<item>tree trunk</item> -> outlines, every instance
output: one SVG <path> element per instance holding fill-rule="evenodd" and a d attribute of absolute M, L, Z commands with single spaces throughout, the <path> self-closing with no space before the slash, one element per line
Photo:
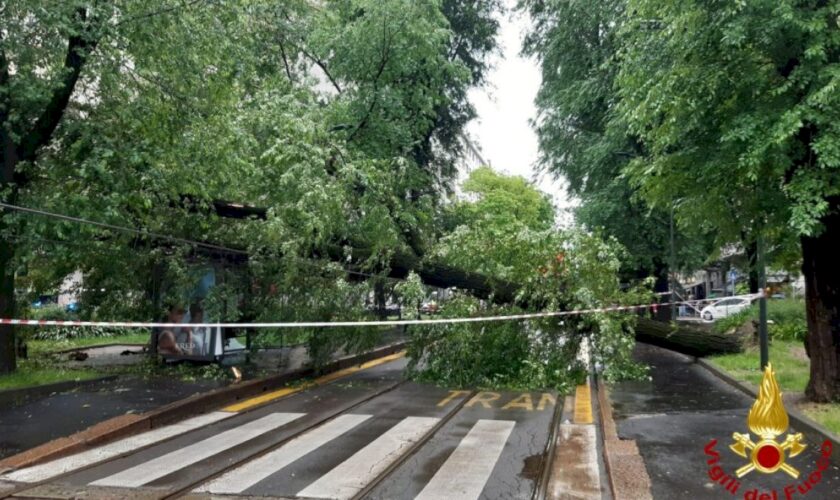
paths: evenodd
<path fill-rule="evenodd" d="M 0 209 L 0 318 L 15 318 L 15 295 L 14 276 L 15 278 L 13 229 L 3 217 L 9 214 L 7 210 Z M 0 373 L 8 373 L 16 370 L 16 354 L 17 348 L 16 343 L 15 326 L 0 323 Z M 16 187 L 10 182 L 6 182 L 5 165 L 4 166 L 4 174 L 0 186 L 0 192 L 6 191 L 7 195 L 0 197 L 4 202 L 12 204 L 16 203 L 17 193 Z M 12 162 L 11 167 L 13 172 L 14 165 Z"/>
<path fill-rule="evenodd" d="M 708 325 L 700 324 L 695 325 L 685 324 L 674 325 L 670 323 L 652 320 L 644 317 L 639 317 L 635 330 L 637 340 L 656 345 L 687 354 L 697 356 L 742 352 L 746 343 L 749 339 L 742 332 L 738 331 L 731 333 L 715 333 Z"/>
<path fill-rule="evenodd" d="M 385 320 L 387 316 L 386 309 L 386 296 L 385 285 L 382 280 L 377 279 L 374 284 L 374 304 L 377 318 L 381 320 Z"/>
<path fill-rule="evenodd" d="M 824 230 L 818 237 L 801 237 L 803 260 L 802 269 L 806 284 L 806 304 L 808 331 L 805 342 L 806 350 L 810 358 L 810 379 L 806 388 L 806 395 L 812 400 L 818 402 L 840 401 L 840 266 L 837 262 L 836 252 L 840 241 L 840 197 L 829 197 L 829 212 L 822 220 Z"/>
<path fill-rule="evenodd" d="M 7 210 L 0 208 L 0 318 L 15 318 L 15 311 L 14 278 L 15 274 L 14 263 L 14 245 L 13 232 L 5 217 L 11 213 Z M 19 160 L 15 144 L 10 133 L 6 128 L 7 112 L 0 103 L 0 158 L 3 162 L 0 166 L 0 199 L 9 204 L 15 204 L 17 200 L 17 187 L 14 177 Z M 16 370 L 16 355 L 15 326 L 8 324 L 0 324 L 0 373 L 8 373 Z M 4 80 L 3 76 L 0 70 L 0 80 Z M 5 64 L 0 62 L 1 67 Z M 0 67 L 1 71 L 6 68 Z"/>
<path fill-rule="evenodd" d="M 759 288 L 759 272 L 757 262 L 758 250 L 757 241 L 752 241 L 750 242 L 744 242 L 745 254 L 747 258 L 748 272 L 749 292 L 753 294 L 757 293 Z"/>
<path fill-rule="evenodd" d="M 397 251 L 388 264 L 390 278 L 405 279 L 411 271 L 416 272 L 424 284 L 440 288 L 455 288 L 471 291 L 476 297 L 500 304 L 513 303 L 519 286 L 511 282 L 487 277 L 473 272 L 465 271 L 439 263 L 423 261 L 422 257 L 410 251 Z M 225 218 L 267 220 L 267 209 L 259 207 L 252 207 L 220 200 L 212 201 L 212 208 L 218 216 Z M 333 246 L 327 250 L 327 256 L 334 261 L 347 265 L 347 259 L 343 249 L 344 245 L 354 246 L 351 241 L 344 244 Z M 355 247 L 353 251 L 353 262 L 360 262 L 370 257 L 369 250 Z M 199 211 L 196 201 L 187 196 L 182 196 L 182 200 L 187 200 L 189 209 Z"/>
<path fill-rule="evenodd" d="M 14 269 L 13 265 L 14 251 L 12 240 L 0 236 L 0 318 L 15 318 Z M 0 324 L 0 373 L 13 372 L 16 368 L 16 355 L 15 326 L 8 324 Z M 6 232 L 7 228 L 0 218 L 0 233 Z"/>

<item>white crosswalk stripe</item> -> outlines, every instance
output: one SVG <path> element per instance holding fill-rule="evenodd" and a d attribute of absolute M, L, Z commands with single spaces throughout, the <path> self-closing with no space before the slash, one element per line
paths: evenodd
<path fill-rule="evenodd" d="M 151 460 L 91 483 L 95 486 L 138 487 L 224 451 L 289 423 L 305 415 L 301 413 L 273 413 L 261 418 Z"/>
<path fill-rule="evenodd" d="M 204 492 L 216 494 L 235 494 L 240 493 L 311 452 L 349 431 L 373 416 L 371 415 L 346 414 L 338 417 L 290 441 L 279 448 L 242 466 L 228 472 L 207 484 L 197 488 L 195 492 Z"/>
<path fill-rule="evenodd" d="M 415 500 L 473 500 L 479 498 L 515 425 L 514 421 L 479 420 L 462 440 L 458 446 L 432 478 Z"/>
<path fill-rule="evenodd" d="M 342 463 L 297 494 L 298 497 L 340 499 L 351 499 L 414 444 L 424 437 L 440 420 L 439 418 L 425 417 L 407 417 Z"/>
<path fill-rule="evenodd" d="M 198 429 L 215 422 L 231 417 L 234 413 L 222 412 L 213 412 L 191 418 L 178 423 L 152 430 L 79 453 L 31 467 L 26 468 L 0 476 L 0 480 L 22 482 L 37 482 L 46 480 L 62 474 L 104 461 L 117 456 L 131 452 L 152 444 Z"/>

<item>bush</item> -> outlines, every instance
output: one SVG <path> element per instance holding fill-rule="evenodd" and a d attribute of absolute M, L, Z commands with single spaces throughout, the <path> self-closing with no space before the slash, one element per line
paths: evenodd
<path fill-rule="evenodd" d="M 30 309 L 29 318 L 35 320 L 69 321 L 80 319 L 76 314 L 66 311 L 65 307 L 55 304 L 51 304 L 35 309 Z"/>
<path fill-rule="evenodd" d="M 63 340 L 79 338 L 106 338 L 135 333 L 131 330 L 111 327 L 89 327 L 67 326 L 57 326 L 55 327 L 39 327 L 35 329 L 27 329 L 24 338 L 39 340 Z M 28 315 L 29 319 L 55 321 L 75 321 L 80 319 L 77 314 L 66 311 L 63 306 L 53 304 L 37 309 L 31 309 Z"/>
<path fill-rule="evenodd" d="M 806 311 L 804 301 L 793 299 L 785 299 L 781 300 L 767 300 L 768 333 L 771 339 L 791 341 L 804 341 L 807 331 Z M 738 327 L 749 321 L 758 320 L 759 316 L 759 306 L 757 301 L 751 308 L 734 315 L 718 320 L 712 328 L 717 332 L 722 333 Z"/>
<path fill-rule="evenodd" d="M 768 327 L 768 332 L 772 338 L 776 338 L 782 340 L 799 341 L 803 341 L 808 332 L 805 305 L 803 300 L 786 299 L 784 300 L 772 300 L 768 301 L 768 320 L 773 322 Z"/>
<path fill-rule="evenodd" d="M 756 308 L 750 308 L 733 315 L 718 319 L 713 325 L 713 331 L 720 333 L 726 333 L 741 326 L 755 317 L 757 318 L 757 306 L 753 306 Z"/>

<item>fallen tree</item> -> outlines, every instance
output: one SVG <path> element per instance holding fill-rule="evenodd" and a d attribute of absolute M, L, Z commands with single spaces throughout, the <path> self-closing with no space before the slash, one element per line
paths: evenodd
<path fill-rule="evenodd" d="M 394 253 L 388 264 L 386 275 L 391 278 L 405 279 L 412 270 L 419 275 L 424 284 L 440 288 L 455 288 L 469 290 L 474 296 L 501 304 L 515 302 L 515 294 L 520 286 L 503 280 L 495 279 L 440 263 L 427 261 L 410 251 L 399 251 Z M 216 215 L 223 218 L 267 220 L 267 209 L 217 200 L 210 203 Z M 346 256 L 340 246 L 337 245 L 329 249 L 327 257 L 336 262 L 340 262 L 346 267 L 365 260 L 370 253 L 364 248 L 353 247 L 353 259 L 348 262 Z M 199 204 L 192 197 L 182 196 L 182 204 L 192 211 L 200 211 Z"/>
<path fill-rule="evenodd" d="M 743 351 L 745 345 L 749 340 L 749 335 L 741 329 L 723 333 L 716 332 L 709 325 L 703 324 L 675 323 L 665 322 L 639 317 L 635 330 L 636 340 L 663 347 L 694 356 L 703 356 L 716 354 L 735 353 Z"/>
<path fill-rule="evenodd" d="M 490 278 L 443 264 L 425 261 L 421 256 L 405 251 L 395 253 L 389 262 L 387 275 L 393 278 L 404 279 L 412 270 L 419 275 L 424 284 L 441 288 L 454 287 L 470 291 L 472 295 L 501 304 L 515 302 L 516 293 L 520 286 L 515 283 Z M 635 331 L 636 340 L 664 347 L 691 355 L 701 356 L 725 353 L 742 352 L 749 335 L 739 331 L 728 333 L 717 333 L 705 325 L 673 324 L 639 317 Z M 267 209 L 220 201 L 214 201 L 211 206 L 218 217 L 240 219 L 254 218 L 264 220 L 267 216 Z M 344 265 L 350 264 L 341 250 L 336 247 L 329 252 L 329 258 Z M 367 255 L 364 249 L 354 248 L 354 262 L 363 260 Z"/>

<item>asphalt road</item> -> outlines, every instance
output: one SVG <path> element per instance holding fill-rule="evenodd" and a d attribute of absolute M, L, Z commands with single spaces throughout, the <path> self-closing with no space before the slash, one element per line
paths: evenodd
<path fill-rule="evenodd" d="M 638 359 L 652 366 L 651 381 L 617 383 L 610 392 L 619 438 L 636 440 L 652 483 L 652 495 L 657 499 L 694 498 L 742 498 L 756 500 L 774 500 L 790 498 L 808 498 L 817 499 L 840 498 L 840 450 L 833 448 L 827 469 L 817 473 L 824 437 L 798 428 L 792 420 L 788 433 L 802 432 L 807 449 L 796 457 L 789 458 L 785 461 L 801 473 L 796 479 L 781 471 L 771 474 L 753 471 L 737 480 L 733 472 L 749 461 L 729 450 L 733 432 L 748 433 L 747 415 L 754 400 L 719 379 L 688 357 L 663 349 L 639 343 L 635 353 Z M 727 479 L 711 469 L 718 465 L 724 474 L 738 482 L 737 488 L 730 482 L 728 492 L 722 483 Z M 719 461 L 710 464 L 715 452 L 719 455 Z M 778 436 L 778 442 L 784 441 L 785 436 Z"/>
<path fill-rule="evenodd" d="M 13 489 L 16 498 L 52 497 L 71 498 L 166 498 L 173 497 L 208 498 L 222 495 L 285 498 L 323 498 L 530 499 L 541 486 L 552 426 L 556 424 L 555 393 L 478 392 L 449 390 L 403 380 L 404 358 L 252 408 L 214 412 L 46 464 L 0 476 L 0 491 Z"/>
<path fill-rule="evenodd" d="M 153 378 L 124 377 L 118 379 L 92 383 L 50 394 L 10 399 L 0 399 L 0 458 L 7 457 L 60 437 L 67 436 L 110 418 L 130 413 L 142 413 L 199 393 L 219 387 L 224 383 L 213 380 L 200 380 L 189 382 L 159 377 Z"/>

